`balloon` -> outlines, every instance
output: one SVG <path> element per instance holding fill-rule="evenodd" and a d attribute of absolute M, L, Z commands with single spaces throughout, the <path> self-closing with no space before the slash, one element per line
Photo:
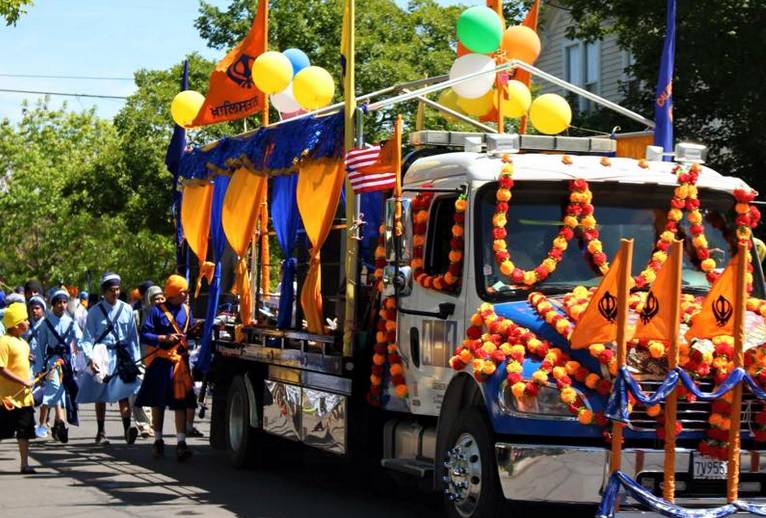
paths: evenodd
<path fill-rule="evenodd" d="M 171 115 L 176 124 L 182 127 L 188 128 L 197 115 L 204 102 L 205 98 L 201 93 L 191 90 L 186 90 L 177 94 L 173 99 L 170 107 Z"/>
<path fill-rule="evenodd" d="M 508 28 L 503 35 L 502 42 L 502 47 L 508 59 L 517 59 L 526 63 L 531 64 L 536 60 L 540 53 L 541 49 L 541 43 L 539 37 L 536 32 L 528 27 L 519 25 Z"/>
<path fill-rule="evenodd" d="M 257 88 L 266 94 L 273 94 L 284 90 L 289 84 L 293 76 L 293 71 L 291 63 L 289 59 L 281 53 L 274 51 L 267 51 L 258 56 L 255 61 L 252 68 L 252 78 Z"/>
<path fill-rule="evenodd" d="M 473 53 L 457 58 L 450 69 L 449 78 L 453 79 L 473 73 L 481 72 L 485 73 L 471 79 L 453 85 L 452 89 L 461 97 L 469 99 L 482 97 L 487 92 L 491 89 L 495 81 L 495 61 L 490 57 L 485 55 Z"/>
<path fill-rule="evenodd" d="M 557 94 L 545 94 L 536 98 L 532 103 L 530 110 L 530 119 L 533 125 L 540 133 L 547 134 L 557 134 L 567 129 L 571 123 L 572 115 L 571 109 L 567 101 L 561 96 Z"/>
<path fill-rule="evenodd" d="M 281 53 L 286 57 L 287 57 L 291 64 L 293 69 L 293 76 L 306 67 L 310 66 L 310 61 L 308 57 L 302 50 L 295 48 L 289 48 Z"/>
<path fill-rule="evenodd" d="M 457 43 L 457 49 L 456 51 L 457 57 L 461 57 L 470 53 L 472 52 L 466 48 L 459 40 Z"/>
<path fill-rule="evenodd" d="M 273 106 L 281 113 L 291 113 L 300 110 L 300 105 L 296 99 L 295 100 L 292 81 L 286 89 L 275 94 L 271 95 L 270 99 Z"/>
<path fill-rule="evenodd" d="M 504 116 L 510 118 L 518 118 L 524 115 L 529 110 L 531 103 L 531 94 L 527 86 L 523 83 L 517 80 L 510 80 L 506 86 L 507 98 L 503 95 L 500 96 L 501 98 L 503 113 Z M 493 99 L 495 108 L 497 108 L 497 95 Z"/>
<path fill-rule="evenodd" d="M 329 104 L 333 97 L 334 93 L 335 87 L 332 77 L 325 69 L 315 66 L 309 66 L 300 71 L 295 77 L 293 81 L 293 91 L 296 99 L 302 108 L 309 110 L 321 108 Z"/>
<path fill-rule="evenodd" d="M 503 27 L 502 22 L 495 11 L 488 7 L 484 6 L 474 6 L 462 12 L 457 21 L 457 36 L 460 42 L 468 49 L 476 53 L 488 53 L 493 52 L 498 49 L 503 35 Z"/>
<path fill-rule="evenodd" d="M 487 114 L 493 109 L 493 98 L 495 95 L 495 90 L 491 90 L 481 97 L 472 99 L 460 97 L 458 99 L 458 106 L 467 114 L 479 117 Z"/>
<path fill-rule="evenodd" d="M 440 104 L 455 111 L 462 113 L 462 111 L 458 104 L 459 99 L 456 93 L 451 89 L 447 89 L 442 92 L 439 97 L 437 101 Z M 443 118 L 449 122 L 456 122 L 458 119 L 446 113 L 440 112 L 440 114 Z"/>

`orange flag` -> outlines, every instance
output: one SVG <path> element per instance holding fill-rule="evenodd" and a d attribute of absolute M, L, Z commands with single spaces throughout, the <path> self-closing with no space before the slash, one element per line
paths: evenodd
<path fill-rule="evenodd" d="M 734 335 L 735 294 L 737 278 L 738 259 L 735 255 L 730 261 L 723 273 L 715 282 L 703 302 L 702 310 L 692 318 L 691 324 L 685 336 L 687 343 L 693 338 L 710 338 L 721 335 Z"/>
<path fill-rule="evenodd" d="M 674 320 L 674 309 L 671 303 L 680 299 L 680 291 L 681 261 L 677 262 L 669 258 L 662 267 L 657 275 L 656 279 L 647 295 L 645 303 L 639 314 L 639 320 L 636 327 L 634 338 L 640 338 L 650 340 L 661 340 L 667 342 L 670 338 L 673 326 L 679 327 L 679 322 Z"/>
<path fill-rule="evenodd" d="M 243 118 L 259 112 L 264 107 L 265 99 L 264 94 L 255 86 L 251 74 L 252 66 L 257 56 L 265 52 L 267 43 L 264 29 L 266 21 L 266 8 L 267 0 L 262 0 L 258 5 L 257 13 L 248 35 L 218 63 L 210 77 L 207 95 L 201 108 L 191 126 L 203 126 Z"/>
<path fill-rule="evenodd" d="M 401 159 L 401 143 L 402 123 L 400 117 L 395 125 L 394 134 L 382 144 L 379 155 L 375 163 L 365 166 L 357 168 L 357 171 L 362 174 L 372 174 L 395 173 L 398 177 L 397 164 Z"/>
<path fill-rule="evenodd" d="M 621 249 L 616 256 L 612 264 L 599 285 L 589 304 L 574 329 L 570 338 L 570 348 L 575 349 L 586 348 L 592 344 L 615 341 L 617 334 L 618 298 L 618 286 L 621 270 L 626 262 Z"/>

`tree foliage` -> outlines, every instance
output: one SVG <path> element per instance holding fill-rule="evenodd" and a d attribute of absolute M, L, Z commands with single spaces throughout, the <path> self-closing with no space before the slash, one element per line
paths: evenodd
<path fill-rule="evenodd" d="M 766 158 L 763 142 L 766 138 L 766 108 L 763 97 L 766 69 L 758 65 L 766 60 L 766 3 L 758 1 L 721 0 L 713 3 L 677 2 L 677 18 L 675 68 L 673 91 L 676 140 L 695 140 L 710 146 L 710 164 L 723 173 L 743 177 L 763 193 L 766 183 L 760 173 Z M 617 0 L 606 2 L 599 0 L 560 0 L 558 4 L 570 10 L 575 23 L 569 30 L 570 36 L 586 39 L 600 38 L 609 33 L 615 33 L 621 46 L 630 50 L 637 60 L 631 71 L 643 86 L 631 92 L 626 104 L 653 118 L 653 101 L 666 25 L 666 0 Z"/>
<path fill-rule="evenodd" d="M 33 5 L 33 0 L 0 0 L 0 17 L 6 20 L 6 25 L 15 25 L 19 18 L 26 13 L 26 7 Z"/>

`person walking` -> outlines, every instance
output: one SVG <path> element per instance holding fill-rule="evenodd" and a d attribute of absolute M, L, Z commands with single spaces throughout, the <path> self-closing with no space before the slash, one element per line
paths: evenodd
<path fill-rule="evenodd" d="M 40 409 L 40 426 L 47 426 L 49 407 L 54 409 L 54 425 L 51 431 L 53 439 L 64 443 L 68 443 L 68 430 L 65 423 L 65 410 L 68 424 L 79 425 L 76 397 L 79 391 L 72 372 L 72 355 L 82 337 L 81 329 L 68 314 L 66 308 L 69 301 L 69 293 L 60 288 L 51 295 L 51 311 L 47 314 L 39 339 L 39 352 L 42 356 L 42 369 L 53 369 L 46 377 L 43 386 L 43 397 Z M 61 362 L 59 366 L 55 368 L 56 362 Z"/>
<path fill-rule="evenodd" d="M 174 411 L 177 442 L 176 455 L 178 462 L 184 462 L 193 455 L 186 442 L 187 410 L 196 408 L 196 402 L 188 359 L 187 332 L 193 324 L 193 316 L 187 303 L 188 293 L 188 283 L 183 277 L 173 274 L 167 280 L 163 291 L 167 301 L 152 307 L 142 327 L 141 334 L 142 340 L 149 348 L 146 358 L 147 369 L 136 401 L 137 405 L 152 407 L 153 428 L 155 432 L 154 455 L 157 459 L 164 455 L 164 443 L 162 436 L 165 409 L 169 408 Z"/>
<path fill-rule="evenodd" d="M 26 307 L 23 303 L 16 302 L 8 306 L 3 316 L 3 324 L 7 333 L 0 337 L 0 398 L 4 402 L 0 407 L 0 439 L 17 438 L 20 460 L 20 472 L 24 474 L 35 474 L 36 470 L 29 465 L 28 456 L 29 440 L 35 437 L 33 400 L 31 388 L 35 383 L 30 379 L 29 344 L 21 338 L 28 328 L 28 315 Z"/>
<path fill-rule="evenodd" d="M 133 305 L 136 321 L 140 331 L 143 323 L 153 304 L 152 299 L 155 298 L 163 302 L 165 300 L 160 287 L 154 285 L 150 279 L 141 283 L 138 287 L 140 298 Z M 155 436 L 150 417 L 151 410 L 150 407 L 143 407 L 135 404 L 136 395 L 132 395 L 130 403 L 131 403 L 133 419 L 138 427 L 142 438 L 153 438 Z M 143 342 L 140 346 L 142 358 L 146 356 L 148 352 L 147 347 Z M 141 365 L 142 375 L 145 371 L 145 366 Z"/>
<path fill-rule="evenodd" d="M 104 445 L 110 444 L 105 434 L 105 411 L 107 402 L 118 402 L 122 419 L 125 439 L 127 444 L 133 444 L 138 434 L 137 428 L 131 425 L 131 415 L 129 399 L 140 387 L 139 372 L 136 362 L 140 360 L 139 339 L 134 314 L 129 305 L 119 299 L 121 282 L 119 275 L 107 271 L 102 277 L 100 286 L 104 298 L 89 310 L 81 344 L 81 348 L 89 367 L 78 378 L 79 390 L 77 400 L 78 404 L 95 403 L 98 429 L 95 442 Z M 104 363 L 95 361 L 100 355 L 105 359 Z"/>
<path fill-rule="evenodd" d="M 43 298 L 36 294 L 27 300 L 28 312 L 28 327 L 23 337 L 30 347 L 30 360 L 31 370 L 30 375 L 35 375 L 43 370 L 42 358 L 44 354 L 41 350 L 39 342 L 39 336 L 43 328 L 47 307 Z M 47 423 L 41 421 L 39 425 L 35 428 L 37 438 L 47 438 L 49 432 Z M 37 394 L 38 399 L 35 405 L 39 405 L 39 391 Z M 33 401 L 36 395 L 33 392 Z"/>

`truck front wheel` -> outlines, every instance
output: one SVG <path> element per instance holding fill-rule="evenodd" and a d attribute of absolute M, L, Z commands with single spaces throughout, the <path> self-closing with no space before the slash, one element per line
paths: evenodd
<path fill-rule="evenodd" d="M 499 516 L 503 502 L 494 460 L 492 435 L 484 416 L 477 408 L 468 408 L 461 412 L 448 432 L 448 445 L 440 464 L 444 486 L 444 502 L 448 516 L 452 518 L 485 518 Z"/>
<path fill-rule="evenodd" d="M 256 430 L 250 426 L 250 403 L 248 393 L 242 376 L 236 376 L 229 387 L 226 404 L 226 428 L 225 433 L 227 450 L 230 460 L 234 466 L 239 468 L 244 467 L 253 459 L 256 448 Z"/>

